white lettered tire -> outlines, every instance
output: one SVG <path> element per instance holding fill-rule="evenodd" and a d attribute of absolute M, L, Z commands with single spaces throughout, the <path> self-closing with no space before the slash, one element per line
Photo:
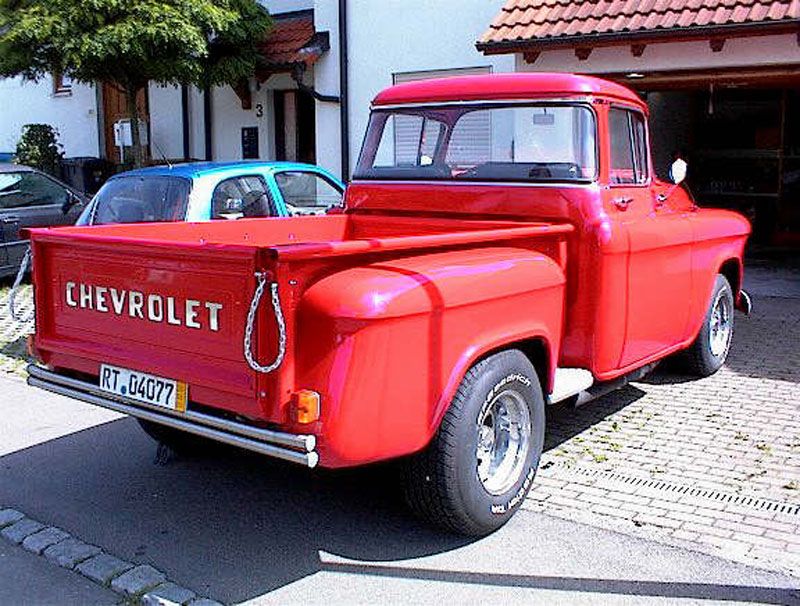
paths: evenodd
<path fill-rule="evenodd" d="M 543 448 L 545 423 L 544 400 L 537 373 L 528 358 L 520 350 L 507 350 L 490 356 L 474 365 L 463 379 L 436 435 L 426 450 L 411 458 L 406 465 L 405 487 L 407 500 L 414 511 L 424 518 L 451 531 L 466 535 L 481 536 L 492 532 L 507 522 L 520 506 L 531 487 Z"/>

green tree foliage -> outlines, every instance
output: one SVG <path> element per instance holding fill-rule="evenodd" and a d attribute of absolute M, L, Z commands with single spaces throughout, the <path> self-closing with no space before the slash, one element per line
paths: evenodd
<path fill-rule="evenodd" d="M 235 84 L 254 74 L 258 60 L 256 45 L 263 40 L 272 23 L 269 14 L 254 0 L 0 0 L 0 76 L 6 77 L 19 75 L 36 80 L 49 73 L 63 73 L 85 83 L 102 82 L 114 83 L 126 92 L 133 137 L 135 162 L 141 165 L 142 159 L 136 105 L 137 96 L 151 81 L 162 84 L 194 84 L 200 86 Z"/>
<path fill-rule="evenodd" d="M 20 164 L 35 167 L 54 176 L 60 177 L 60 164 L 63 154 L 57 140 L 58 132 L 51 126 L 47 124 L 28 124 L 23 127 L 21 137 L 16 146 L 15 161 Z"/>

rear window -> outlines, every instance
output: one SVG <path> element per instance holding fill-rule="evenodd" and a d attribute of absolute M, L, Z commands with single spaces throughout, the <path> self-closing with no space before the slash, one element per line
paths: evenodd
<path fill-rule="evenodd" d="M 178 177 L 156 176 L 130 176 L 115 178 L 104 184 L 94 198 L 91 207 L 91 224 L 99 224 L 180 221 L 185 218 L 190 190 L 190 181 Z"/>
<path fill-rule="evenodd" d="M 595 180 L 597 173 L 596 132 L 594 114 L 588 106 L 573 104 L 537 103 L 529 105 L 483 106 L 449 106 L 376 110 L 372 113 L 364 146 L 354 177 L 364 179 L 455 180 L 480 181 L 583 182 Z"/>

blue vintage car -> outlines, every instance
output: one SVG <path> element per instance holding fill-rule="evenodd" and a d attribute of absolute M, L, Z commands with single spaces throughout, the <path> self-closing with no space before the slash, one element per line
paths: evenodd
<path fill-rule="evenodd" d="M 309 164 L 286 162 L 237 161 L 233 162 L 203 162 L 142 168 L 115 175 L 104 184 L 78 219 L 78 225 L 171 221 L 205 221 L 217 219 L 236 219 L 246 217 L 278 217 L 325 213 L 342 205 L 344 184 L 326 170 Z"/>

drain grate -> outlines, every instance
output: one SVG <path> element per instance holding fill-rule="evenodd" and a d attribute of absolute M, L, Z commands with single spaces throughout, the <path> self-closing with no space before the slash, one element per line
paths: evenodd
<path fill-rule="evenodd" d="M 627 475 L 615 472 L 590 469 L 577 466 L 551 462 L 543 464 L 539 472 L 549 476 L 568 474 L 596 479 L 596 485 L 617 483 L 643 489 L 694 497 L 777 513 L 800 516 L 800 505 L 794 504 L 700 487 L 694 487 L 662 480 L 657 480 Z"/>

